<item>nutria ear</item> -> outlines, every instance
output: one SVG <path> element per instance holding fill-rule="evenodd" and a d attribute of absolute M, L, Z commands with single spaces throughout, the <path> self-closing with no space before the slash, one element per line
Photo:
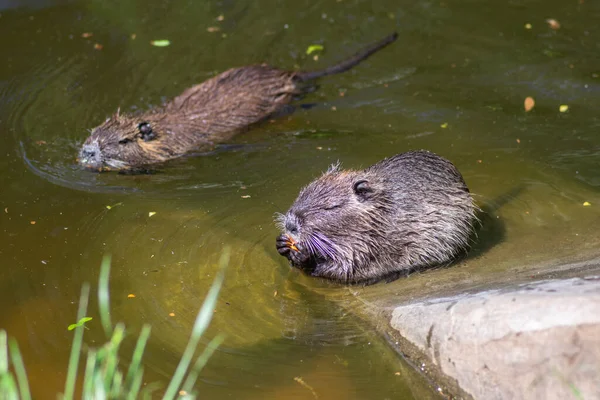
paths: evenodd
<path fill-rule="evenodd" d="M 139 130 L 141 134 L 141 138 L 145 141 L 149 141 L 155 138 L 155 135 L 150 124 L 147 122 L 143 122 L 138 125 L 138 130 Z"/>
<path fill-rule="evenodd" d="M 353 186 L 354 193 L 360 196 L 364 196 L 368 194 L 373 192 L 373 190 L 370 184 L 367 180 L 362 180 L 355 182 Z"/>

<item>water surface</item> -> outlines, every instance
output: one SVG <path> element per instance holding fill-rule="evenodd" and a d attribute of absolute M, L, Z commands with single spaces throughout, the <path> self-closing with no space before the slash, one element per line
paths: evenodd
<path fill-rule="evenodd" d="M 493 274 L 524 273 L 543 263 L 569 258 L 589 259 L 596 255 L 600 170 L 598 51 L 600 7 L 594 2 L 526 1 L 442 1 L 233 2 L 125 1 L 110 3 L 99 1 L 56 1 L 0 2 L 0 49 L 6 61 L 0 64 L 1 205 L 0 288 L 0 325 L 19 340 L 36 398 L 53 398 L 62 385 L 71 337 L 66 327 L 73 322 L 81 283 L 96 282 L 102 254 L 113 254 L 111 289 L 114 319 L 122 319 L 135 331 L 144 323 L 151 323 L 153 332 L 146 357 L 147 381 L 168 379 L 184 347 L 196 313 L 213 278 L 223 245 L 233 246 L 232 260 L 206 342 L 220 332 L 228 336 L 201 376 L 199 389 L 205 398 L 325 398 L 363 399 L 424 398 L 437 396 L 435 389 L 386 345 L 376 329 L 352 312 L 357 293 L 379 293 L 391 301 L 416 297 L 442 282 L 457 280 L 478 282 Z M 338 159 L 347 167 L 361 168 L 399 152 L 425 148 L 453 160 L 487 214 L 471 257 L 454 267 L 364 289 L 344 287 L 303 276 L 290 268 L 274 249 L 273 213 L 285 211 L 302 187 Z M 148 175 L 95 174 L 80 170 L 75 164 L 76 150 L 91 129 L 120 107 L 122 112 L 151 108 L 190 86 L 232 66 L 263 62 L 283 67 L 313 69 L 326 65 L 395 30 L 400 33 L 397 42 L 348 73 L 321 80 L 319 90 L 303 100 L 315 106 L 261 125 L 214 152 L 176 160 Z M 91 344 L 103 339 L 97 318 L 85 333 Z M 318 43 L 326 48 L 316 61 L 304 54 L 308 45 Z M 536 107 L 527 114 L 522 107 L 526 96 L 535 97 Z M 152 39 L 170 39 L 171 46 L 159 49 L 149 44 Z M 553 31 L 544 20 L 555 17 L 562 27 Z M 559 105 L 569 105 L 568 113 L 560 113 Z M 299 376 L 313 391 L 294 380 Z"/>

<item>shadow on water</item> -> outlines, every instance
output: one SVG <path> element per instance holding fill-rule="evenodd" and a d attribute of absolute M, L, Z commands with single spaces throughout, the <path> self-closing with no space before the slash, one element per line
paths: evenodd
<path fill-rule="evenodd" d="M 501 219 L 497 218 L 497 213 L 507 204 L 519 197 L 526 189 L 526 185 L 520 184 L 507 192 L 493 199 L 484 202 L 480 207 L 480 211 L 477 216 L 479 220 L 474 237 L 472 238 L 473 244 L 465 260 L 476 258 L 487 252 L 492 248 L 505 240 L 506 231 L 505 222 Z"/>

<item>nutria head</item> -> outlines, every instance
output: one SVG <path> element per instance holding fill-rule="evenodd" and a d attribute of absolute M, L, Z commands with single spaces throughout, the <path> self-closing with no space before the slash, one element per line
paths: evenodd
<path fill-rule="evenodd" d="M 461 175 L 450 162 L 432 153 L 421 151 L 405 153 L 385 160 L 361 171 L 342 170 L 336 165 L 303 189 L 286 214 L 277 216 L 277 222 L 282 233 L 275 242 L 278 252 L 289 259 L 292 265 L 312 275 L 345 282 L 373 282 L 413 268 L 447 263 L 467 249 L 475 218 L 476 207 Z"/>
<path fill-rule="evenodd" d="M 165 128 L 159 115 L 142 115 L 138 117 L 126 115 L 116 114 L 92 130 L 90 135 L 83 144 L 79 154 L 79 162 L 82 166 L 96 170 L 122 170 L 144 165 L 163 161 L 171 157 L 173 153 L 173 146 L 168 147 L 169 132 Z"/>
<path fill-rule="evenodd" d="M 390 213 L 393 213 L 393 199 L 390 192 L 385 190 L 385 185 L 377 175 L 366 171 L 341 171 L 338 165 L 333 165 L 325 174 L 302 189 L 297 199 L 285 215 L 281 214 L 277 216 L 278 225 L 284 234 L 279 240 L 283 239 L 290 245 L 277 248 L 279 252 L 289 258 L 294 266 L 298 267 L 314 275 L 325 276 L 344 281 L 352 281 L 363 266 L 367 266 L 375 254 L 383 251 L 382 246 L 386 246 L 385 234 L 389 229 L 389 224 L 392 220 Z"/>

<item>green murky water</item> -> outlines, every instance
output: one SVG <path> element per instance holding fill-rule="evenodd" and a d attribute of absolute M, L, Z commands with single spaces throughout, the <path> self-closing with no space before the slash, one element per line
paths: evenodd
<path fill-rule="evenodd" d="M 442 282 L 483 282 L 492 277 L 526 274 L 543 264 L 559 260 L 585 260 L 597 255 L 600 196 L 599 78 L 600 8 L 594 1 L 350 1 L 168 2 L 32 1 L 0 3 L 0 138 L 0 236 L 0 325 L 19 340 L 36 398 L 49 398 L 62 386 L 71 337 L 66 328 L 73 321 L 82 282 L 96 282 L 102 254 L 113 254 L 112 288 L 113 318 L 125 320 L 134 330 L 149 322 L 154 329 L 145 360 L 149 380 L 165 379 L 173 372 L 224 245 L 233 245 L 232 261 L 207 340 L 221 331 L 228 338 L 204 371 L 199 386 L 205 398 L 387 399 L 436 397 L 435 391 L 390 349 L 374 328 L 352 313 L 357 292 L 389 303 L 431 291 Z M 385 285 L 351 290 L 303 276 L 290 269 L 274 249 L 273 213 L 286 210 L 300 188 L 337 159 L 352 168 L 367 166 L 388 155 L 423 147 L 452 159 L 489 212 L 471 257 L 452 268 L 419 274 Z M 401 35 L 396 43 L 349 73 L 321 80 L 319 90 L 303 101 L 317 106 L 255 129 L 211 154 L 177 160 L 154 175 L 133 176 L 85 173 L 75 166 L 76 150 L 91 128 L 117 109 L 148 108 L 229 67 L 260 62 L 311 69 L 328 64 L 395 29 Z M 324 44 L 325 50 L 317 62 L 303 52 L 312 43 Z M 89 323 L 88 341 L 103 339 L 98 323 Z M 535 97 L 535 109 L 525 114 L 522 103 L 527 96 Z M 151 47 L 150 40 L 169 39 L 170 47 Z M 544 20 L 554 17 L 562 26 L 553 31 Z M 299 376 L 313 391 L 293 380 Z M 559 112 L 559 105 L 569 105 L 568 113 Z"/>

